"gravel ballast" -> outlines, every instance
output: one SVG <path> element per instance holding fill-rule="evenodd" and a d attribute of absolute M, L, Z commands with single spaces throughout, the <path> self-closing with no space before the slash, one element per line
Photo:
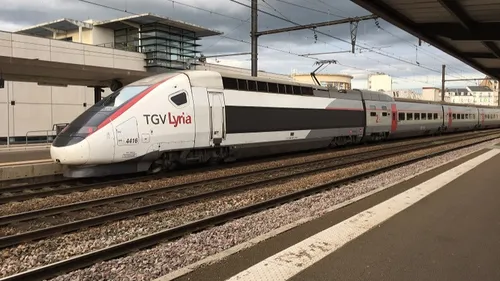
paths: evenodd
<path fill-rule="evenodd" d="M 154 189 L 162 187 L 213 179 L 234 174 L 240 174 L 270 168 L 279 167 L 308 162 L 321 159 L 326 159 L 334 157 L 346 156 L 354 153 L 367 152 L 379 149 L 384 149 L 390 147 L 395 147 L 428 141 L 428 139 L 415 139 L 394 143 L 387 143 L 376 146 L 360 147 L 355 147 L 351 149 L 339 151 L 335 149 L 324 153 L 304 156 L 293 156 L 287 159 L 273 160 L 237 167 L 228 167 L 206 172 L 200 172 L 189 174 L 189 176 L 177 176 L 144 182 L 139 182 L 131 184 L 126 184 L 73 193 L 42 198 L 35 198 L 20 202 L 9 202 L 0 206 L 0 216 L 8 215 L 64 205 L 79 202 L 87 201 L 140 191 Z M 438 137 L 432 139 L 437 140 L 449 138 L 449 137 Z"/>
<path fill-rule="evenodd" d="M 230 187 L 252 184 L 267 180 L 273 180 L 273 184 L 278 184 L 282 181 L 289 181 L 292 179 L 280 179 L 288 176 L 310 171 L 314 171 L 320 168 L 332 168 L 336 165 L 375 157 L 370 153 L 365 154 L 353 156 L 348 159 L 340 159 L 338 158 L 317 163 L 306 164 L 298 167 L 288 168 L 255 174 L 223 181 L 208 182 L 183 188 L 166 191 L 145 197 L 130 199 L 111 204 L 106 204 L 76 211 L 52 215 L 35 220 L 30 220 L 2 227 L 0 227 L 0 236 L 14 235 L 23 232 L 31 231 L 56 225 L 108 214 L 121 211 L 169 201 L 198 194 L 203 193 L 226 189 Z M 387 154 L 389 150 L 382 153 Z"/>
<path fill-rule="evenodd" d="M 132 280 L 144 280 L 136 274 L 143 274 L 146 279 L 153 278 L 249 239 L 302 217 L 321 214 L 321 210 L 336 203 L 344 201 L 388 183 L 396 176 L 393 181 L 417 172 L 430 166 L 449 161 L 475 149 L 469 148 L 434 159 L 423 161 L 405 168 L 398 169 L 370 179 L 371 185 L 364 181 L 297 201 L 283 206 L 241 219 L 219 227 L 204 231 L 205 235 L 194 234 L 124 258 L 102 263 L 90 268 L 69 274 L 66 279 L 57 280 L 88 280 L 83 275 L 92 273 L 94 281 L 99 272 L 108 272 L 101 279 L 112 279 L 127 276 L 137 276 Z M 345 169 L 311 176 L 300 180 L 296 180 L 291 184 L 275 185 L 272 192 L 267 188 L 262 188 L 249 192 L 206 201 L 168 211 L 113 223 L 105 226 L 22 245 L 9 249 L 2 250 L 3 263 L 1 273 L 5 276 L 41 265 L 124 241 L 176 225 L 187 221 L 244 206 L 252 202 L 260 201 L 311 185 L 331 180 L 342 171 L 344 177 L 354 173 L 354 169 Z M 128 259 L 137 258 L 149 251 L 157 254 L 148 257 L 134 265 Z M 412 155 L 408 154 L 397 158 L 400 162 L 402 157 L 406 159 Z M 489 144 L 475 145 L 476 150 Z M 139 266 L 129 272 L 127 268 Z M 157 262 L 165 265 L 159 268 Z"/>
<path fill-rule="evenodd" d="M 121 258 L 99 263 L 91 267 L 60 276 L 51 280 L 56 281 L 83 280 L 151 280 L 215 254 L 273 230 L 306 217 L 316 218 L 324 214 L 327 209 L 335 205 L 376 189 L 382 186 L 388 186 L 405 178 L 413 176 L 430 168 L 445 164 L 461 157 L 497 143 L 498 139 L 485 143 L 463 149 L 396 169 L 353 184 L 347 185 L 340 189 L 335 189 L 255 214 L 197 233 L 189 235 L 174 241 L 163 243 L 155 247 Z"/>

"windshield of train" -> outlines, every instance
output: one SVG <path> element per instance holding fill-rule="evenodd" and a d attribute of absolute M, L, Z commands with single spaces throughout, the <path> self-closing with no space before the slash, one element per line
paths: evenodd
<path fill-rule="evenodd" d="M 100 101 L 95 105 L 96 107 L 100 106 L 103 107 L 111 107 L 115 108 L 120 106 L 145 90 L 149 87 L 148 85 L 144 86 L 140 85 L 142 86 L 128 86 L 121 89 L 111 94 Z"/>
<path fill-rule="evenodd" d="M 108 117 L 122 106 L 128 101 L 150 87 L 149 85 L 141 85 L 139 86 L 127 86 L 111 94 L 104 98 L 87 110 L 82 113 L 67 126 L 55 139 L 53 143 L 54 146 L 63 146 L 77 143 L 92 133 L 97 130 L 98 125 L 100 124 Z"/>

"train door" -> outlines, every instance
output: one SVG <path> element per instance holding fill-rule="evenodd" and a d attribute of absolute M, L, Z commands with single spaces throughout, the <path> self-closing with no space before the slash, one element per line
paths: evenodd
<path fill-rule="evenodd" d="M 224 99 L 223 92 L 208 91 L 209 106 L 210 128 L 210 140 L 212 145 L 220 145 L 225 137 L 225 104 Z"/>
<path fill-rule="evenodd" d="M 398 123 L 398 119 L 397 121 L 398 116 L 397 107 L 395 103 L 393 104 L 391 104 L 391 133 L 392 133 L 396 132 Z"/>
<path fill-rule="evenodd" d="M 481 113 L 480 114 L 480 121 L 481 127 L 483 127 L 484 129 L 485 125 L 485 116 L 484 109 L 480 109 Z"/>

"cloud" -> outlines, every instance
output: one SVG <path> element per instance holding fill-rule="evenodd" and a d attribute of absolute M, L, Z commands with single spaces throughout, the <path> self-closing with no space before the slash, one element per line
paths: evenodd
<path fill-rule="evenodd" d="M 439 86 L 441 64 L 447 64 L 448 78 L 480 77 L 484 76 L 466 65 L 436 49 L 425 44 L 417 48 L 418 39 L 380 19 L 360 22 L 358 28 L 356 53 L 351 53 L 349 24 L 339 25 L 317 28 L 316 33 L 310 30 L 303 30 L 259 37 L 259 69 L 271 72 L 289 74 L 293 68 L 300 72 L 311 72 L 315 67 L 315 59 L 333 59 L 340 63 L 328 66 L 324 72 L 349 74 L 354 76 L 353 84 L 366 85 L 366 78 L 369 73 L 382 72 L 392 75 L 396 84 L 410 88 L 426 86 Z M 230 38 L 215 37 L 202 39 L 200 49 L 205 55 L 250 52 L 250 31 L 250 10 L 234 1 L 250 6 L 250 0 L 144 0 L 140 1 L 128 0 L 89 0 L 100 5 L 94 5 L 78 0 L 43 0 L 39 1 L 25 0 L 4 0 L 3 7 L 0 11 L 0 30 L 16 30 L 20 28 L 62 18 L 104 20 L 126 16 L 130 14 L 102 7 L 107 6 L 135 13 L 144 13 L 149 12 L 222 31 Z M 335 20 L 343 17 L 369 15 L 367 11 L 347 0 L 332 1 L 322 0 L 261 0 L 259 4 L 259 9 L 299 24 Z M 259 12 L 258 30 L 265 30 L 293 26 L 291 23 Z M 219 62 L 233 66 L 250 67 L 250 55 L 219 58 Z M 312 56 L 314 59 L 302 57 L 299 55 L 330 52 L 330 54 Z M 470 82 L 448 83 L 452 86 L 462 86 Z"/>

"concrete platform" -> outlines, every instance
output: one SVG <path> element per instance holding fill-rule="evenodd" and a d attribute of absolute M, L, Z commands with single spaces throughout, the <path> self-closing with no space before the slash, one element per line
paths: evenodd
<path fill-rule="evenodd" d="M 18 162 L 22 161 L 41 160 L 45 160 L 50 159 L 50 146 L 44 145 L 31 145 L 33 146 L 27 145 L 29 146 L 0 146 L 0 163 Z"/>
<path fill-rule="evenodd" d="M 13 163 L 4 163 L 0 164 L 0 187 L 13 184 L 26 184 L 30 183 L 43 182 L 51 180 L 62 177 L 62 166 L 58 164 L 51 161 L 32 161 L 33 163 L 22 162 L 15 165 L 7 165 Z"/>
<path fill-rule="evenodd" d="M 378 280 L 382 281 L 401 280 L 500 280 L 500 192 L 498 168 L 500 164 L 500 147 L 485 149 L 417 176 L 409 180 L 391 187 L 261 242 L 252 247 L 242 250 L 214 263 L 190 272 L 182 270 L 156 280 L 209 280 L 213 281 L 224 280 L 294 280 Z"/>

